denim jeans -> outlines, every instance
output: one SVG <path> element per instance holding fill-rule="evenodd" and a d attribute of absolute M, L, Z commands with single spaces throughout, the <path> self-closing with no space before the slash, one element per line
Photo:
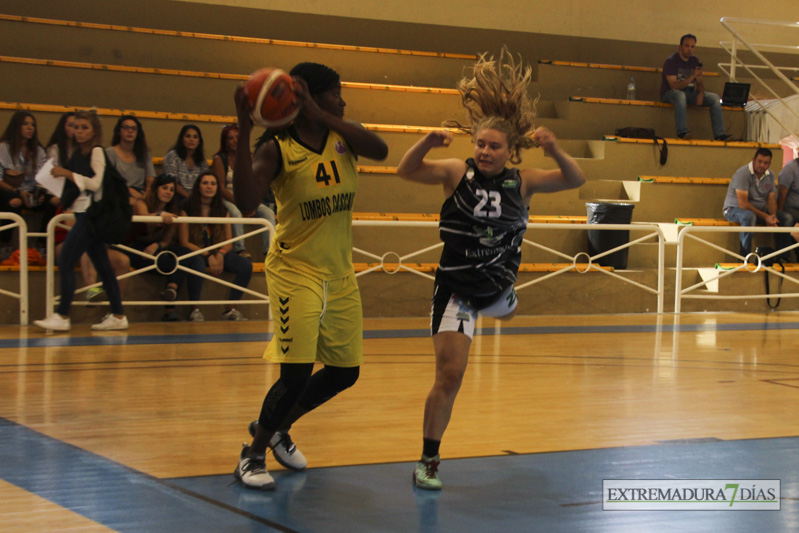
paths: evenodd
<path fill-rule="evenodd" d="M 749 210 L 738 207 L 729 207 L 724 210 L 724 216 L 726 220 L 737 223 L 742 226 L 755 226 L 758 222 L 758 218 L 756 214 Z M 752 252 L 752 242 L 753 234 L 750 232 L 740 232 L 741 249 L 740 251 L 743 256 Z M 777 211 L 776 215 L 778 219 L 778 223 L 780 227 L 790 227 L 794 225 L 794 219 L 789 213 L 782 211 Z M 784 248 L 794 243 L 789 233 L 779 233 L 775 235 L 776 244 L 778 249 Z"/>
<path fill-rule="evenodd" d="M 223 254 L 223 271 L 234 273 L 234 277 L 233 284 L 246 288 L 251 280 L 253 267 L 251 262 L 235 253 L 231 252 Z M 193 275 L 189 275 L 188 280 L 188 294 L 191 301 L 200 301 L 202 285 L 204 279 Z M 182 260 L 181 263 L 194 270 L 205 273 L 207 265 L 206 258 L 200 255 L 196 255 L 188 259 Z M 240 300 L 244 294 L 240 291 L 235 289 L 230 289 L 229 300 Z"/>
<path fill-rule="evenodd" d="M 68 233 L 58 259 L 58 265 L 61 283 L 61 298 L 57 309 L 57 313 L 68 317 L 74 296 L 75 286 L 75 267 L 85 251 L 88 255 L 102 282 L 102 286 L 108 297 L 112 313 L 120 315 L 124 314 L 121 299 L 121 294 L 117 279 L 111 266 L 106 245 L 94 232 L 89 221 L 87 213 L 75 213 L 75 223 Z"/>
<path fill-rule="evenodd" d="M 676 129 L 678 136 L 689 132 L 687 125 L 687 105 L 695 105 L 697 93 L 694 89 L 688 89 L 684 90 L 669 90 L 662 95 L 661 101 L 673 104 L 675 117 Z M 715 139 L 725 134 L 725 130 L 720 100 L 719 96 L 713 93 L 705 92 L 701 107 L 710 107 L 710 112 L 713 135 Z"/>
<path fill-rule="evenodd" d="M 260 203 L 254 216 L 258 218 L 263 218 L 269 221 L 274 225 L 276 224 L 276 218 L 273 210 L 262 203 Z M 242 213 L 234 203 L 223 200 L 225 206 L 232 218 L 242 218 Z M 270 234 L 266 232 L 261 233 L 264 257 L 270 247 Z M 231 224 L 232 237 L 238 237 L 244 233 L 243 224 Z M 233 251 L 237 253 L 244 250 L 245 246 L 243 240 L 238 240 L 233 243 Z"/>

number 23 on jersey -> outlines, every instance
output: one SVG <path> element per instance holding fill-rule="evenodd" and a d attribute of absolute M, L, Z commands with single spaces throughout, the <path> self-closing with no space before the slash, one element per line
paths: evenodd
<path fill-rule="evenodd" d="M 501 203 L 501 194 L 497 191 L 487 191 L 483 189 L 476 189 L 474 192 L 476 196 L 480 198 L 480 200 L 473 210 L 473 216 L 478 217 L 496 218 L 500 217 L 502 212 Z"/>

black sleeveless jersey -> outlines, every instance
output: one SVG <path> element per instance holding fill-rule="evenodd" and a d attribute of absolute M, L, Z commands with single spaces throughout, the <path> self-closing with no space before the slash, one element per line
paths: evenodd
<path fill-rule="evenodd" d="M 468 168 L 453 194 L 445 200 L 441 210 L 439 229 L 444 246 L 436 278 L 461 296 L 487 296 L 495 294 L 515 282 L 521 258 L 521 244 L 528 221 L 528 207 L 523 203 L 520 190 L 521 180 L 518 169 L 507 168 L 498 176 L 491 178 L 485 177 L 477 170 L 473 158 L 466 160 Z"/>

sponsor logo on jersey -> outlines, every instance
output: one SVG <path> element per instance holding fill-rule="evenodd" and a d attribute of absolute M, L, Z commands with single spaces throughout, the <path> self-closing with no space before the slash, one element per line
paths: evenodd
<path fill-rule="evenodd" d="M 475 228 L 475 232 L 479 237 L 479 243 L 485 246 L 492 247 L 497 246 L 506 234 L 506 232 L 502 232 L 495 235 L 494 230 L 491 226 L 488 226 L 484 228 Z"/>
<path fill-rule="evenodd" d="M 514 245 L 504 245 L 499 247 L 487 248 L 465 249 L 464 252 L 465 257 L 470 258 L 483 258 L 500 255 L 514 248 Z"/>
<path fill-rule="evenodd" d="M 346 147 L 343 142 L 339 140 L 339 141 L 336 142 L 334 146 L 335 150 L 338 154 L 345 154 L 347 150 Z"/>
<path fill-rule="evenodd" d="M 507 179 L 502 182 L 502 187 L 505 188 L 515 188 L 517 182 L 513 179 Z"/>
<path fill-rule="evenodd" d="M 290 159 L 288 160 L 288 164 L 293 166 L 296 165 L 300 164 L 308 160 L 308 156 L 305 156 L 300 159 L 294 160 Z"/>
<path fill-rule="evenodd" d="M 334 214 L 339 212 L 352 211 L 354 202 L 355 192 L 348 192 L 325 197 L 306 202 L 302 202 L 299 206 L 303 221 L 313 220 Z"/>

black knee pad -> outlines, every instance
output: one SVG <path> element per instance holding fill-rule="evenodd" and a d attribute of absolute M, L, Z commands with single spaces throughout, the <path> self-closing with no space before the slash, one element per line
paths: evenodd
<path fill-rule="evenodd" d="M 330 378 L 334 388 L 339 392 L 351 387 L 355 384 L 359 377 L 359 373 L 360 367 L 349 367 L 345 368 L 341 367 L 326 367 L 326 370 L 329 372 Z"/>
<path fill-rule="evenodd" d="M 267 430 L 276 431 L 288 413 L 305 391 L 308 385 L 313 368 L 313 364 L 281 364 L 281 377 L 272 386 L 264 399 L 259 418 L 259 424 Z"/>
<path fill-rule="evenodd" d="M 329 400 L 342 391 L 352 386 L 357 380 L 359 376 L 359 367 L 338 367 L 326 366 L 314 374 L 309 381 L 307 389 L 298 402 L 299 406 L 308 411 L 312 410 Z"/>

